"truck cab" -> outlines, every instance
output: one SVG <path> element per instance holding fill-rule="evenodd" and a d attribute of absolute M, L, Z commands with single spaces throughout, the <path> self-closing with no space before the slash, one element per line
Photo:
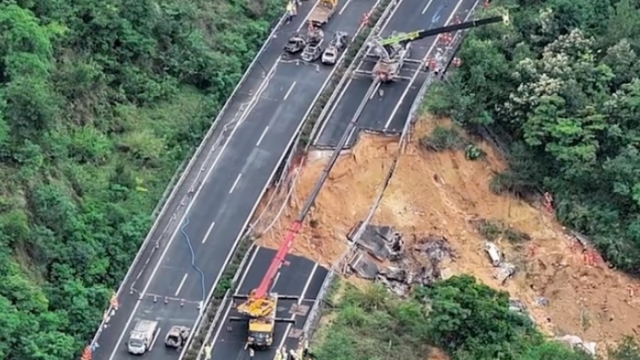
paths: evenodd
<path fill-rule="evenodd" d="M 314 7 L 309 16 L 309 21 L 316 27 L 321 27 L 328 22 L 334 13 L 338 5 L 338 0 L 322 0 Z"/>
<path fill-rule="evenodd" d="M 128 352 L 135 355 L 141 355 L 150 350 L 158 330 L 158 321 L 142 320 L 137 323 L 132 331 L 131 331 L 129 339 L 127 343 Z"/>
<path fill-rule="evenodd" d="M 273 334 L 275 322 L 270 319 L 252 319 L 249 323 L 248 340 L 248 344 L 252 347 L 258 349 L 265 349 L 271 346 L 273 342 Z"/>
<path fill-rule="evenodd" d="M 136 355 L 145 353 L 147 349 L 148 344 L 146 342 L 144 336 L 140 333 L 133 333 L 130 338 L 128 343 L 127 344 L 129 353 L 136 354 Z"/>

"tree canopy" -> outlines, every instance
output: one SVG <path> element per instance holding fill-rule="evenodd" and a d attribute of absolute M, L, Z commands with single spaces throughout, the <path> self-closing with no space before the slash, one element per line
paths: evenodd
<path fill-rule="evenodd" d="M 463 65 L 451 73 L 448 81 L 435 86 L 426 103 L 426 109 L 437 114 L 449 115 L 472 131 L 487 128 L 497 135 L 510 149 L 510 170 L 496 177 L 492 186 L 495 191 L 525 194 L 541 188 L 554 194 L 556 214 L 565 224 L 591 237 L 609 262 L 627 272 L 640 273 L 640 63 L 637 55 L 640 50 L 640 18 L 637 0 L 494 0 L 489 13 L 503 6 L 510 9 L 512 26 L 493 25 L 471 31 L 458 53 Z"/>
<path fill-rule="evenodd" d="M 445 351 L 454 360 L 593 360 L 591 355 L 571 349 L 564 344 L 547 339 L 535 329 L 535 325 L 526 315 L 509 309 L 509 297 L 507 293 L 497 291 L 478 282 L 472 276 L 462 275 L 437 283 L 430 287 L 418 288 L 410 299 L 402 300 L 395 298 L 383 287 L 376 285 L 360 289 L 348 285 L 337 301 L 335 314 L 330 315 L 330 325 L 321 329 L 311 350 L 318 360 L 424 360 L 435 347 Z M 610 351 L 608 360 L 637 360 L 640 354 L 637 343 L 631 339 L 627 339 L 617 348 Z"/>
<path fill-rule="evenodd" d="M 282 4 L 279 0 L 176 1 L 124 0 L 0 0 L 0 245 L 0 359 L 74 359 L 95 331 L 112 292 L 121 280 L 151 224 L 151 213 L 176 169 L 202 137 L 264 39 Z"/>

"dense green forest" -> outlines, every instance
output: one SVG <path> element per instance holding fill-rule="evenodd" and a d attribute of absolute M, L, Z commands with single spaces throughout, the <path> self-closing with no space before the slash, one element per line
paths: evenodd
<path fill-rule="evenodd" d="M 526 315 L 509 310 L 509 297 L 507 293 L 496 291 L 465 275 L 453 277 L 429 287 L 418 288 L 409 300 L 400 300 L 390 294 L 386 288 L 375 285 L 361 290 L 343 283 L 344 290 L 335 292 L 333 296 L 335 309 L 329 317 L 330 324 L 321 330 L 311 348 L 312 354 L 319 360 L 365 360 L 378 359 L 401 360 L 424 360 L 429 358 L 428 354 L 436 347 L 446 352 L 454 360 L 594 360 L 591 355 L 571 349 L 563 344 L 547 339 L 535 329 L 535 325 Z M 608 349 L 608 360 L 640 360 L 640 348 L 631 338 L 625 340 L 615 349 Z"/>
<path fill-rule="evenodd" d="M 0 359 L 71 359 L 78 354 L 96 329 L 111 296 L 136 253 L 151 224 L 151 212 L 177 168 L 197 144 L 266 37 L 273 19 L 279 14 L 282 0 L 179 1 L 175 0 L 0 0 L 0 259 Z"/>
<path fill-rule="evenodd" d="M 502 5 L 510 10 L 512 26 L 492 25 L 472 31 L 458 53 L 463 65 L 451 74 L 447 81 L 435 87 L 426 104 L 426 110 L 438 114 L 449 115 L 472 131 L 487 127 L 510 147 L 510 170 L 496 177 L 492 185 L 493 191 L 528 194 L 539 188 L 554 194 L 556 216 L 567 225 L 590 236 L 608 261 L 619 269 L 636 274 L 640 273 L 640 88 L 640 3 L 636 0 L 494 0 L 489 11 L 495 11 Z"/>

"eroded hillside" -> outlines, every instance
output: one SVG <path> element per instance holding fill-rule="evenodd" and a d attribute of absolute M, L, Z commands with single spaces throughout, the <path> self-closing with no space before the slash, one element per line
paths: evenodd
<path fill-rule="evenodd" d="M 477 144 L 488 154 L 484 160 L 468 161 L 463 152 L 428 152 L 420 148 L 416 139 L 430 132 L 437 124 L 450 126 L 448 121 L 428 118 L 419 122 L 411 142 L 401 156 L 394 176 L 373 218 L 372 224 L 392 226 L 404 234 L 407 242 L 416 237 L 429 235 L 444 236 L 451 244 L 457 257 L 446 269 L 447 274 L 471 273 L 488 285 L 505 290 L 525 303 L 529 311 L 545 332 L 556 335 L 574 334 L 601 345 L 619 340 L 625 335 L 638 335 L 640 321 L 640 283 L 610 269 L 602 262 L 586 264 L 582 251 L 548 212 L 540 206 L 530 204 L 515 197 L 497 196 L 488 189 L 493 174 L 505 168 L 504 160 L 488 144 Z M 293 248 L 294 253 L 304 255 L 327 265 L 333 264 L 347 248 L 346 236 L 356 223 L 366 216 L 397 150 L 396 139 L 366 135 L 362 137 L 353 151 L 339 160 L 319 196 L 315 206 Z M 326 162 L 326 157 L 306 158 L 290 200 L 276 222 L 264 221 L 278 211 L 272 211 L 263 217 L 261 224 L 273 223 L 260 239 L 262 246 L 276 247 L 316 182 Z M 478 229 L 478 219 L 498 223 L 529 235 L 530 240 L 520 243 L 509 242 L 504 236 L 497 236 L 496 243 L 503 251 L 506 258 L 518 267 L 515 277 L 502 285 L 494 278 L 494 269 L 484 251 L 485 239 Z M 541 297 L 547 300 L 545 305 L 539 305 Z"/>

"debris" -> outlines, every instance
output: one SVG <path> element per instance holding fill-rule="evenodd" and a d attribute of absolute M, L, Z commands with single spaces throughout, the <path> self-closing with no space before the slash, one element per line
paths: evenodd
<path fill-rule="evenodd" d="M 392 227 L 388 226 L 379 226 L 367 225 L 358 239 L 353 239 L 362 225 L 360 221 L 352 230 L 347 237 L 350 241 L 358 243 L 356 244 L 365 249 L 373 256 L 382 261 L 386 259 L 392 259 L 397 258 L 403 247 L 402 235 L 400 233 L 396 233 Z"/>
<path fill-rule="evenodd" d="M 576 348 L 581 349 L 585 351 L 594 357 L 596 354 L 596 342 L 587 342 L 583 341 L 580 337 L 573 335 L 564 335 L 566 336 L 559 337 L 558 340 L 562 341 L 570 345 L 575 349 Z"/>
<path fill-rule="evenodd" d="M 549 304 L 549 300 L 545 297 L 537 297 L 535 301 L 536 305 L 539 306 L 548 306 Z"/>
<path fill-rule="evenodd" d="M 516 269 L 515 265 L 512 264 L 507 262 L 501 262 L 495 270 L 494 274 L 494 278 L 498 280 L 502 286 L 503 285 L 504 285 L 508 279 L 512 278 L 514 276 Z"/>
<path fill-rule="evenodd" d="M 509 298 L 509 310 L 522 313 L 526 313 L 527 308 L 525 304 L 520 300 L 515 298 L 511 298 L 510 300 Z"/>
<path fill-rule="evenodd" d="M 485 250 L 489 256 L 493 266 L 495 267 L 499 266 L 502 260 L 502 254 L 499 248 L 492 242 L 486 242 L 485 245 Z"/>
<path fill-rule="evenodd" d="M 383 284 L 393 292 L 401 296 L 406 296 L 413 285 L 428 285 L 443 279 L 441 268 L 443 262 L 448 259 L 453 260 L 454 256 L 453 251 L 447 239 L 441 236 L 426 236 L 413 241 L 413 245 L 410 252 L 406 252 L 404 248 L 404 240 L 402 234 L 387 226 L 379 226 L 367 225 L 356 243 L 368 253 L 357 252 L 350 260 L 348 267 L 359 277 L 365 279 L 374 279 Z M 362 223 L 361 222 L 350 232 L 349 237 L 351 242 Z M 390 261 L 389 265 L 382 263 Z"/>
<path fill-rule="evenodd" d="M 374 280 L 379 272 L 380 271 L 376 263 L 365 254 L 360 253 L 362 252 L 358 252 L 348 261 L 348 268 L 354 272 L 361 278 L 369 280 Z"/>

